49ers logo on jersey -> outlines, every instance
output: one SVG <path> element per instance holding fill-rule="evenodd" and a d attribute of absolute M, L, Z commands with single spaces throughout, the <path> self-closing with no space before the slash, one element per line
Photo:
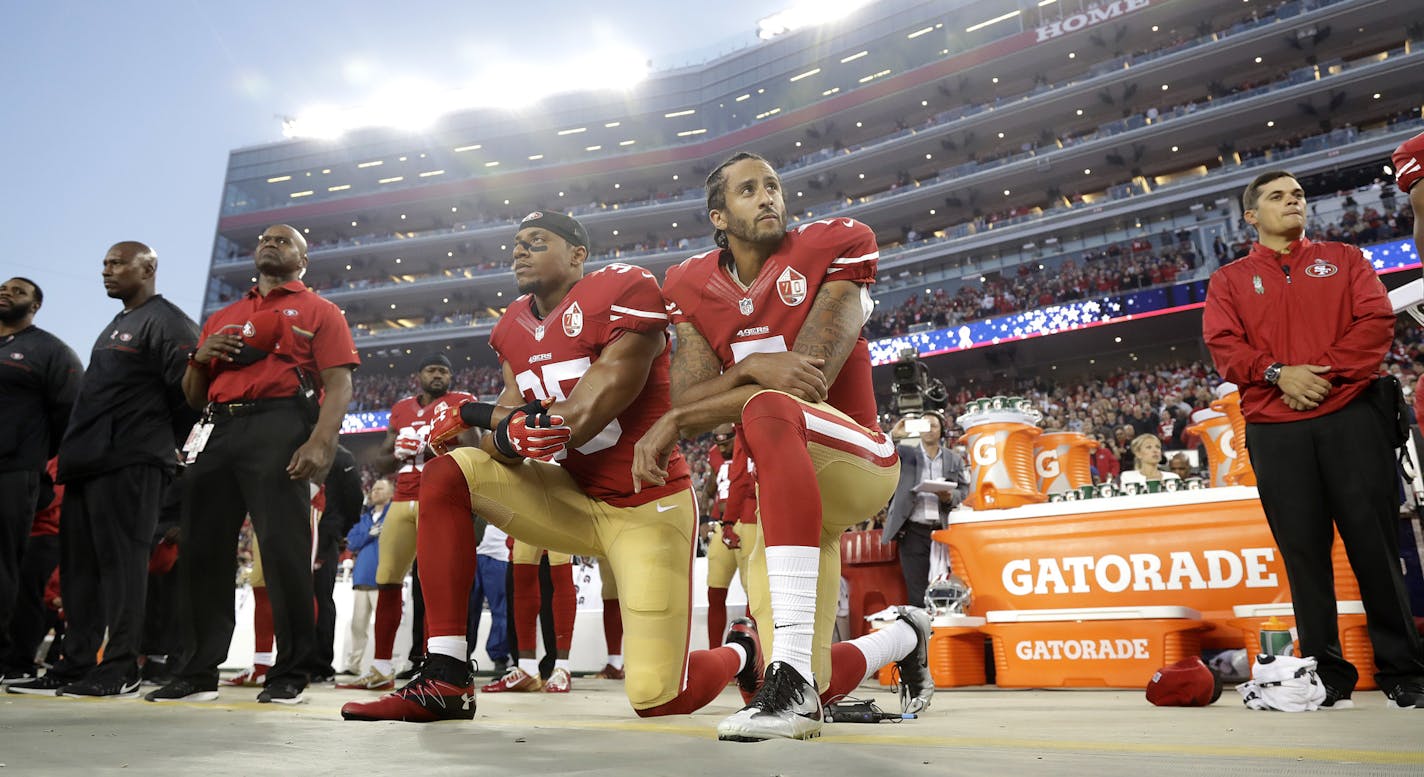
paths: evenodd
<path fill-rule="evenodd" d="M 1320 278 L 1328 277 L 1338 272 L 1338 267 L 1328 262 L 1321 258 L 1316 258 L 1313 263 L 1305 268 L 1304 272 L 1311 277 Z"/>
<path fill-rule="evenodd" d="M 779 275 L 776 284 L 777 291 L 781 299 L 786 305 L 794 307 L 802 303 L 806 297 L 808 288 L 806 277 L 798 272 L 794 268 L 788 267 Z"/>
<path fill-rule="evenodd" d="M 576 337 L 581 333 L 583 326 L 583 314 L 577 302 L 574 302 L 564 313 L 562 317 L 562 325 L 564 333 L 571 338 Z"/>

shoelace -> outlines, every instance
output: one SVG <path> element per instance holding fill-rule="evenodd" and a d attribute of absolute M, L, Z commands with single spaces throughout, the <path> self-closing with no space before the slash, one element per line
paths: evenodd
<path fill-rule="evenodd" d="M 777 711 L 787 709 L 794 705 L 800 705 L 806 701 L 802 684 L 795 681 L 788 672 L 779 667 L 768 670 L 766 681 L 749 706 L 756 707 L 763 711 Z"/>

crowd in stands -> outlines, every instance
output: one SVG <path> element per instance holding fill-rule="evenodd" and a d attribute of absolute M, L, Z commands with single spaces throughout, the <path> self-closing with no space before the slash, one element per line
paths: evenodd
<path fill-rule="evenodd" d="M 1189 245 L 1163 251 L 1153 251 L 1145 241 L 1135 241 L 1125 246 L 1114 244 L 1105 249 L 1084 252 L 1079 259 L 1065 259 L 1054 268 L 1030 262 L 1019 265 L 1014 275 L 1007 277 L 997 273 L 983 278 L 977 283 L 965 281 L 954 294 L 942 287 L 922 296 L 913 295 L 901 304 L 890 306 L 872 316 L 864 330 L 867 338 L 874 339 L 899 335 L 920 327 L 942 328 L 984 318 L 1039 308 L 1060 303 L 1173 283 L 1197 264 L 1197 258 Z"/>
<path fill-rule="evenodd" d="M 1209 407 L 1215 396 L 1213 392 L 1222 381 L 1210 364 L 1198 362 L 1171 362 L 1140 369 L 1118 369 L 1099 377 L 1062 383 L 1045 377 L 995 383 L 953 386 L 944 412 L 953 433 L 960 432 L 953 420 L 967 412 L 969 402 L 982 397 L 999 395 L 1024 397 L 1043 414 L 1039 425 L 1047 431 L 1077 431 L 1101 442 L 1124 470 L 1132 467 L 1128 445 L 1137 434 L 1157 434 L 1165 451 L 1195 448 L 1200 442 L 1186 433 L 1193 412 Z M 1413 325 L 1399 325 L 1392 348 L 1382 362 L 1382 368 L 1400 380 L 1407 398 L 1412 399 L 1418 377 L 1424 373 L 1424 332 Z M 886 412 L 883 417 L 893 424 L 894 415 Z M 890 403 L 882 402 L 882 410 L 888 411 Z"/>

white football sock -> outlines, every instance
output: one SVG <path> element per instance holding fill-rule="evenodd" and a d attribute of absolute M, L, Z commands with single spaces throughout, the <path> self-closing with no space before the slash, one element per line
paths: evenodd
<path fill-rule="evenodd" d="M 432 636 L 427 639 L 427 648 L 430 653 L 444 655 L 462 661 L 467 661 L 469 652 L 466 638 L 462 636 Z"/>
<path fill-rule="evenodd" d="M 384 676 L 389 676 L 393 674 L 393 663 L 391 659 L 373 659 L 372 664 L 372 669 L 376 672 Z"/>
<path fill-rule="evenodd" d="M 275 657 L 275 652 L 255 652 L 253 660 L 254 665 L 270 666 L 273 665 Z"/>
<path fill-rule="evenodd" d="M 609 655 L 607 663 L 617 669 L 622 669 L 624 665 L 624 657 L 620 654 Z"/>
<path fill-rule="evenodd" d="M 765 551 L 775 633 L 771 661 L 782 661 L 794 668 L 809 682 L 814 684 L 811 665 L 820 552 L 819 548 L 802 546 L 770 546 Z"/>
<path fill-rule="evenodd" d="M 570 659 L 556 659 L 555 664 L 556 669 L 563 669 L 568 672 L 570 668 Z"/>
<path fill-rule="evenodd" d="M 720 646 L 734 650 L 738 657 L 738 671 L 740 672 L 747 667 L 748 657 L 746 650 L 739 644 L 734 642 L 730 642 Z"/>
<path fill-rule="evenodd" d="M 539 663 L 538 659 L 532 658 L 518 658 L 518 667 L 526 673 L 533 677 L 540 677 Z"/>
<path fill-rule="evenodd" d="M 880 668 L 907 656 L 916 648 L 918 635 L 910 624 L 902 620 L 897 620 L 888 626 L 847 642 L 865 655 L 866 665 L 866 675 L 862 681 L 876 675 Z"/>

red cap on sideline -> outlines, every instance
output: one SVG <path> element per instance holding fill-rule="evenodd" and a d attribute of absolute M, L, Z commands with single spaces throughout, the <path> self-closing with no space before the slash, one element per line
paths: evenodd
<path fill-rule="evenodd" d="M 1146 699 L 1156 706 L 1206 706 L 1216 701 L 1221 692 L 1221 685 L 1217 677 L 1196 655 L 1158 670 L 1146 686 Z"/>

